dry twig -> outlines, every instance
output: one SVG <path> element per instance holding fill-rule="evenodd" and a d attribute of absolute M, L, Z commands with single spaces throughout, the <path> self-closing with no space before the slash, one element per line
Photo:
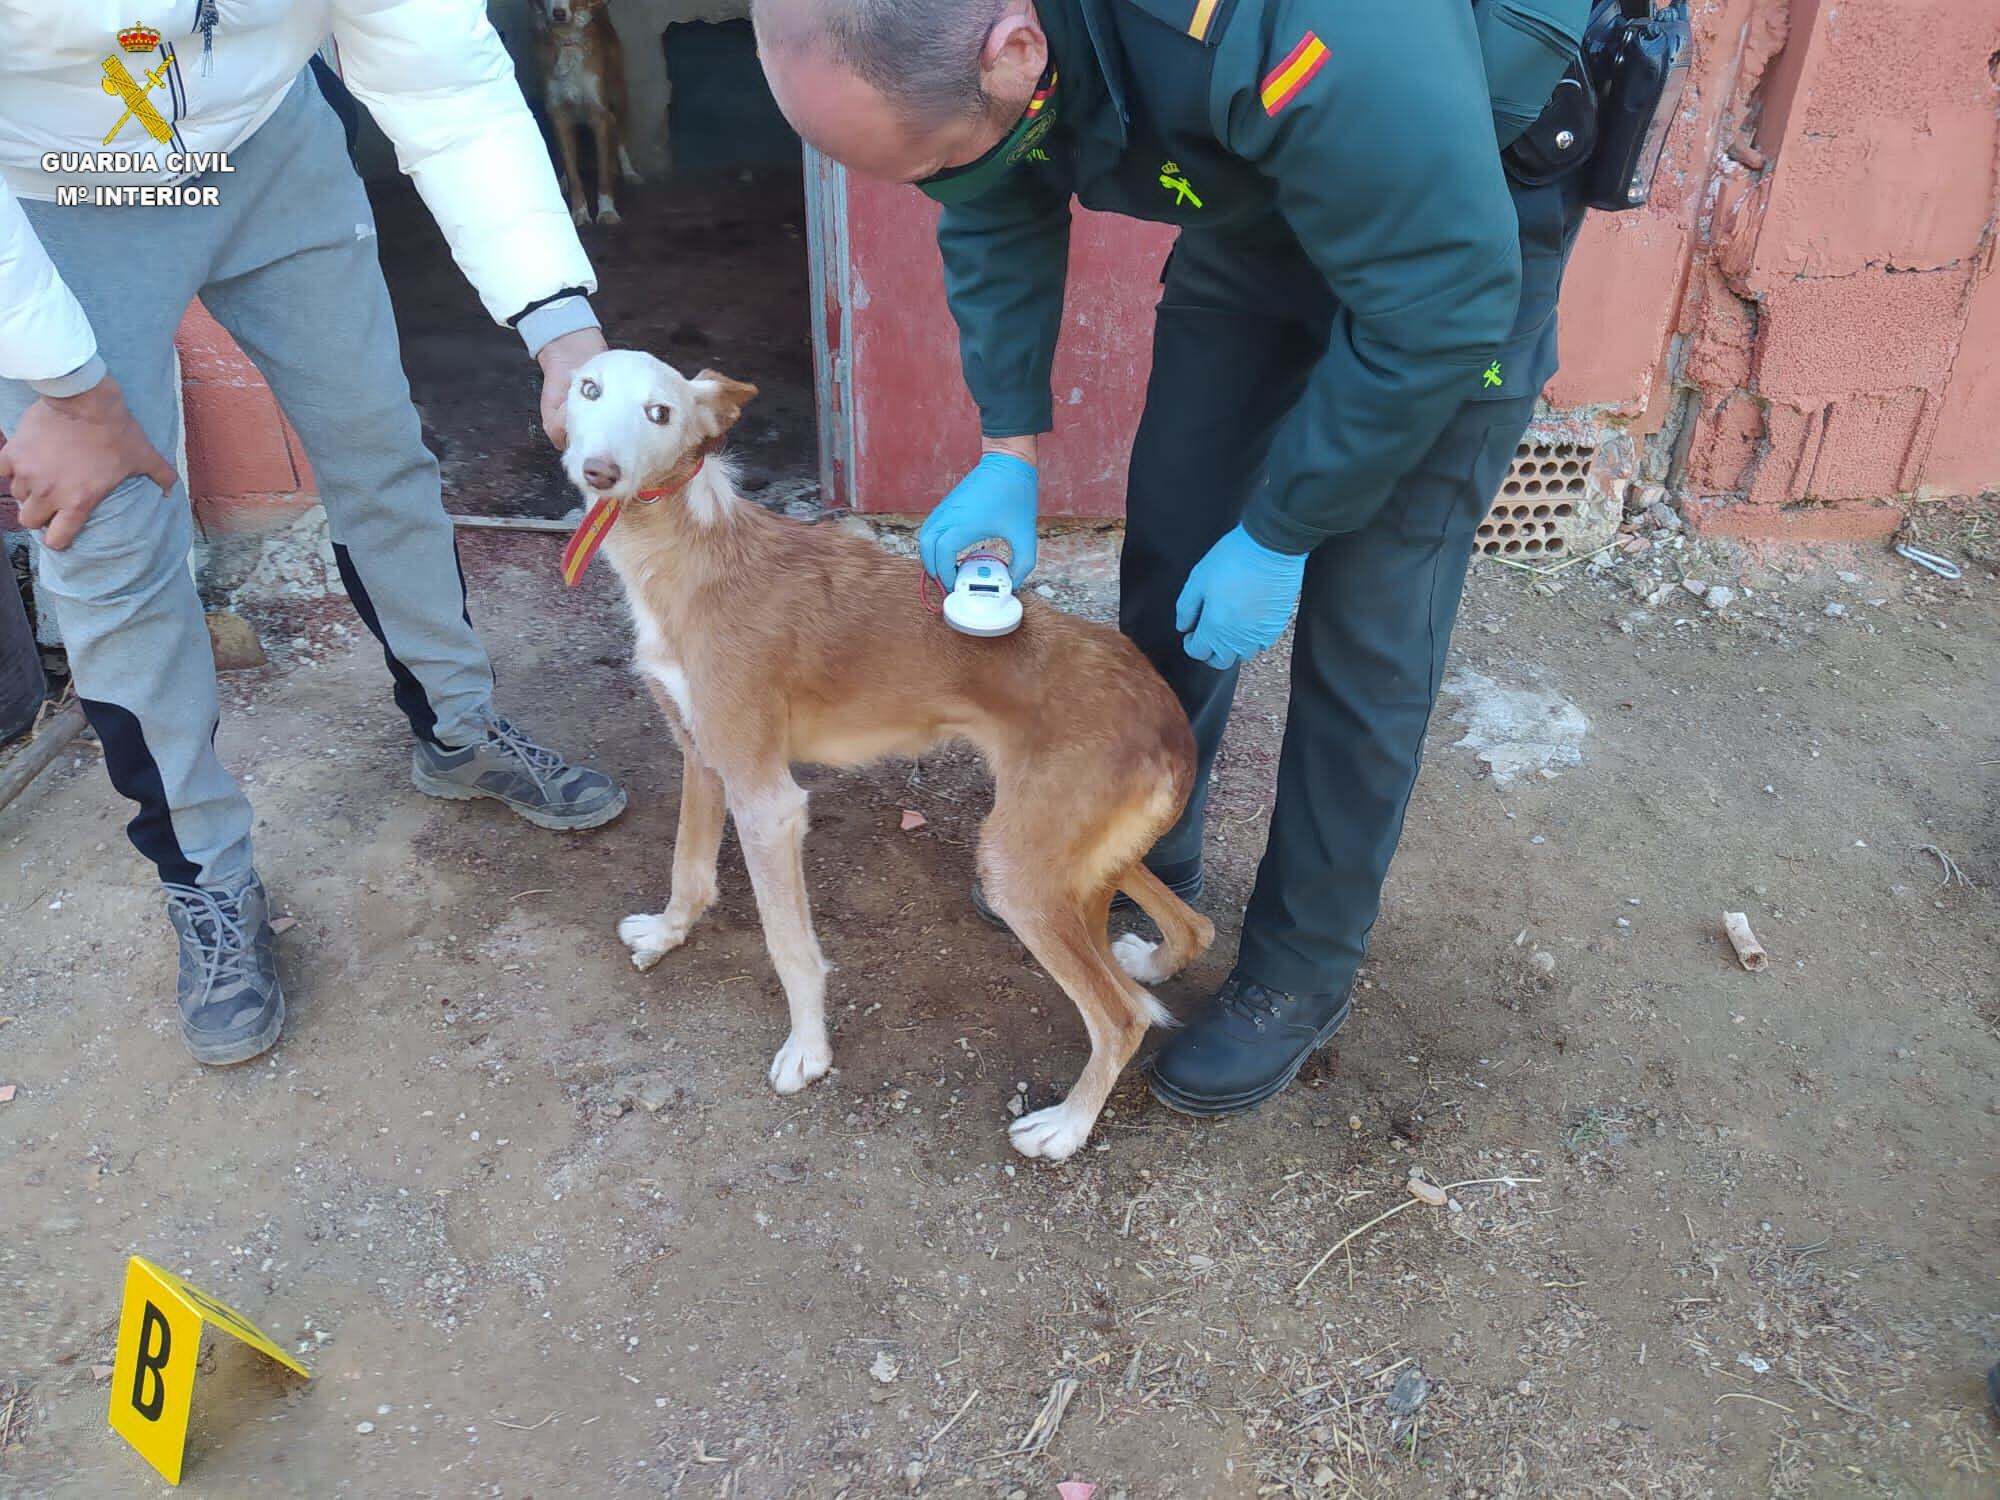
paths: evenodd
<path fill-rule="evenodd" d="M 949 1432 L 967 1412 L 980 1395 L 979 1388 L 974 1388 L 956 1414 L 925 1442 L 927 1452 Z"/>
<path fill-rule="evenodd" d="M 496 1415 L 492 1419 L 500 1426 L 514 1430 L 530 1432 L 538 1430 L 565 1413 L 559 1411 L 551 1413 L 535 1424 L 517 1424 L 500 1419 Z"/>
<path fill-rule="evenodd" d="M 1056 1435 L 1064 1415 L 1079 1386 L 1076 1378 L 1064 1376 L 1056 1380 L 1035 1419 L 1016 1447 L 994 1457 L 1039 1457 L 1044 1454 Z"/>
<path fill-rule="evenodd" d="M 1955 885 L 1964 888 L 1971 888 L 1973 884 L 1952 858 L 1938 846 L 1928 843 L 1917 846 L 1915 852 L 1919 854 L 1927 853 L 1935 857 L 1942 867 L 1942 875 L 1939 885 L 1939 889 L 1949 889 Z"/>
<path fill-rule="evenodd" d="M 1422 1201 L 1413 1197 L 1404 1200 L 1349 1232 L 1328 1249 L 1299 1280 L 1294 1287 L 1294 1293 L 1302 1290 L 1333 1256 L 1360 1235 Z M 1443 1185 L 1447 1193 L 1474 1186 L 1489 1185 L 1515 1186 L 1538 1183 L 1543 1179 L 1506 1176 L 1480 1179 L 1470 1179 Z"/>
<path fill-rule="evenodd" d="M 1771 1400 L 1746 1392 L 1726 1392 L 1717 1396 L 1711 1405 L 1718 1405 L 1725 1400 L 1738 1399 L 1747 1400 L 1770 1406 L 1791 1415 L 1795 1414 L 1793 1409 Z"/>

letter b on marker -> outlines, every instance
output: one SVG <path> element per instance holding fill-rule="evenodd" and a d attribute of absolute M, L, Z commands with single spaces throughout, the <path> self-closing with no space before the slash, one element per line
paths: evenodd
<path fill-rule="evenodd" d="M 163 1373 L 169 1359 L 172 1339 L 170 1326 L 165 1316 L 156 1305 L 148 1300 L 143 1309 L 131 1401 L 132 1407 L 149 1422 L 158 1421 L 164 1408 L 166 1391 Z"/>

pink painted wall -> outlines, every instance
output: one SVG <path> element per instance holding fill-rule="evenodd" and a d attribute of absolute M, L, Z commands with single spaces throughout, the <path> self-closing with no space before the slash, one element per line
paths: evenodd
<path fill-rule="evenodd" d="M 257 369 L 198 301 L 185 316 L 176 341 L 181 361 L 189 488 L 198 522 L 207 533 L 256 529 L 297 515 L 317 502 L 316 484 L 302 448 Z"/>
<path fill-rule="evenodd" d="M 843 492 L 828 499 L 873 513 L 913 514 L 928 511 L 979 458 L 979 416 L 961 378 L 956 327 L 944 299 L 935 230 L 938 208 L 911 189 L 848 177 L 849 262 L 845 273 L 854 376 L 850 393 L 855 458 Z M 1116 516 L 1122 512 L 1127 464 L 1150 366 L 1152 318 L 1172 231 L 1077 209 L 1072 220 L 1064 325 L 1052 373 L 1056 429 L 1041 445 L 1043 511 L 1053 516 Z"/>

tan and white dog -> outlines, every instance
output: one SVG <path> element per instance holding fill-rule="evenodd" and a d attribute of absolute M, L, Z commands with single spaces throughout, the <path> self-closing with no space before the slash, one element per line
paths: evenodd
<path fill-rule="evenodd" d="M 597 222 L 610 227 L 620 223 L 613 192 L 614 178 L 635 185 L 642 181 L 627 152 L 623 134 L 630 111 L 621 40 L 602 0 L 535 0 L 535 53 L 542 80 L 545 109 L 555 136 L 572 219 L 580 226 L 591 222 L 579 160 L 578 130 L 586 126 L 592 133 L 596 158 Z"/>
<path fill-rule="evenodd" d="M 1013 1121 L 1011 1141 L 1024 1155 L 1062 1160 L 1080 1148 L 1148 1027 L 1171 1019 L 1143 985 L 1169 978 L 1209 945 L 1214 928 L 1146 870 L 1139 859 L 1179 814 L 1193 782 L 1196 748 L 1182 708 L 1159 675 L 1121 634 L 1027 597 L 1021 626 L 1005 638 L 967 638 L 926 610 L 918 565 L 832 525 L 800 525 L 739 498 L 718 447 L 755 389 L 707 370 L 690 379 L 645 353 L 613 350 L 579 368 L 568 391 L 565 471 L 611 528 L 596 532 L 627 593 L 636 635 L 636 662 L 672 728 L 685 760 L 670 895 L 664 912 L 626 917 L 618 931 L 643 970 L 680 944 L 716 896 L 716 857 L 726 811 L 734 817 L 772 960 L 789 1003 L 791 1030 L 769 1070 L 775 1089 L 790 1094 L 826 1073 L 831 1061 L 825 1014 L 827 967 L 810 921 L 802 858 L 808 798 L 790 773 L 793 763 L 853 765 L 965 739 L 982 751 L 997 786 L 976 856 L 987 899 L 1079 1008 L 1091 1042 L 1090 1060 L 1064 1102 Z M 1162 941 L 1108 937 L 1108 906 L 1122 889 L 1158 924 Z"/>

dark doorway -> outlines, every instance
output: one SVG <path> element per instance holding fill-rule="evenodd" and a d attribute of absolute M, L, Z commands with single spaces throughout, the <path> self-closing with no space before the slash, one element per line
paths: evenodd
<path fill-rule="evenodd" d="M 800 148 L 762 83 L 746 21 L 671 25 L 659 40 L 673 92 L 666 113 L 671 170 L 642 167 L 646 181 L 620 190 L 621 225 L 586 224 L 578 230 L 600 283 L 593 301 L 612 345 L 651 351 L 687 373 L 711 366 L 761 389 L 731 440 L 747 493 L 770 502 L 812 503 L 817 471 L 808 267 Z M 458 514 L 560 518 L 577 506 L 538 421 L 539 374 L 513 332 L 493 324 L 451 260 L 444 241 L 407 177 L 371 172 L 369 186 L 412 390 L 430 445 L 441 461 L 447 508 Z M 541 96 L 527 49 L 510 38 L 531 104 Z M 628 60 L 643 39 L 623 38 Z"/>

